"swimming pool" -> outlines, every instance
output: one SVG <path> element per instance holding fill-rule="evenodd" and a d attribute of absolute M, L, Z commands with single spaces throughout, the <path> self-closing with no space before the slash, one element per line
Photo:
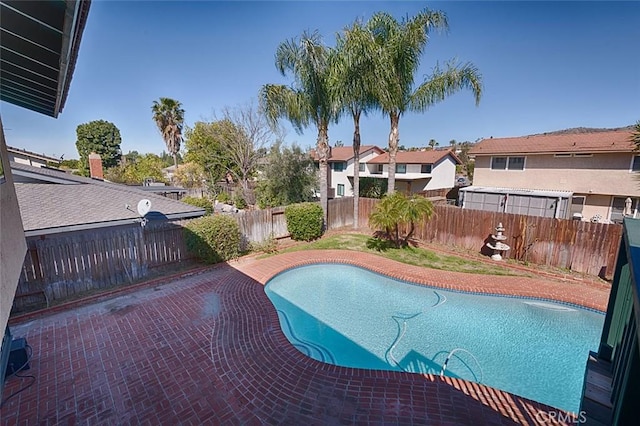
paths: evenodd
<path fill-rule="evenodd" d="M 571 305 L 532 299 L 462 293 L 398 281 L 355 266 L 336 264 L 316 264 L 292 269 L 275 276 L 266 285 L 265 292 L 278 311 L 281 326 L 289 341 L 303 353 L 315 359 L 340 366 L 447 375 L 480 383 L 569 411 L 578 412 L 584 372 L 589 350 L 596 350 L 604 321 L 604 314 Z"/>

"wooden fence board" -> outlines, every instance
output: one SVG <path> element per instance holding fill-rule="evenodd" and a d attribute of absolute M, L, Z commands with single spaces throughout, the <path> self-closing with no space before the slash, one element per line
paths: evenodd
<path fill-rule="evenodd" d="M 150 267 L 157 267 L 191 259 L 184 242 L 182 223 L 160 223 L 143 227 L 137 226 L 109 228 L 40 237 L 27 238 L 28 247 L 14 303 L 14 309 L 19 310 L 45 305 L 53 300 L 63 299 L 88 290 L 98 289 L 133 282 L 146 276 Z"/>

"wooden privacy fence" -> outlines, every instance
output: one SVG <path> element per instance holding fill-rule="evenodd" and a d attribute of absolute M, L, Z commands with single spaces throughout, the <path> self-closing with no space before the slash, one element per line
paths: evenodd
<path fill-rule="evenodd" d="M 492 212 L 459 208 L 454 206 L 436 205 L 434 217 L 430 220 L 416 225 L 415 238 L 426 242 L 458 247 L 490 254 L 485 246 L 498 223 L 502 223 L 505 228 L 506 242 L 512 249 L 504 253 L 504 257 L 537 264 L 569 269 L 577 272 L 600 276 L 609 279 L 613 277 L 616 259 L 622 235 L 622 225 L 606 224 Z M 362 226 L 367 226 L 369 215 L 379 200 L 373 199 L 361 199 L 359 206 L 359 221 Z"/>
<path fill-rule="evenodd" d="M 241 211 L 234 215 L 240 227 L 241 232 L 245 240 L 252 242 L 263 242 L 271 237 L 277 239 L 289 237 L 284 211 L 285 207 L 278 207 L 263 210 L 247 211 Z M 345 197 L 328 201 L 328 229 L 334 229 L 353 225 L 353 197 Z"/>
<path fill-rule="evenodd" d="M 27 239 L 28 248 L 14 303 L 14 309 L 18 311 L 33 307 L 48 305 L 53 301 L 67 298 L 83 292 L 134 282 L 147 276 L 155 269 L 190 259 L 185 246 L 183 228 L 180 223 L 150 223 L 144 228 L 139 225 L 115 227 L 61 234 L 55 234 L 45 237 L 31 237 Z"/>

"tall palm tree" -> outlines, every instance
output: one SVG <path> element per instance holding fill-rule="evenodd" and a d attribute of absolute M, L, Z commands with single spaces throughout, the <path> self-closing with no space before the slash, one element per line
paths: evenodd
<path fill-rule="evenodd" d="M 419 67 L 421 57 L 432 30 L 448 30 L 447 16 L 443 12 L 426 9 L 412 18 L 406 18 L 399 22 L 392 16 L 383 12 L 376 13 L 367 24 L 367 28 L 372 32 L 378 51 L 378 59 L 376 73 L 378 79 L 376 97 L 381 109 L 390 118 L 388 192 L 393 192 L 395 185 L 395 169 L 399 135 L 399 122 L 401 115 L 408 111 L 423 112 L 436 103 L 464 88 L 471 89 L 478 105 L 482 91 L 482 79 L 476 67 L 470 63 L 459 65 L 451 60 L 443 70 L 437 65 L 432 74 L 420 85 L 414 88 L 414 76 Z"/>
<path fill-rule="evenodd" d="M 337 120 L 337 110 L 334 93 L 331 89 L 330 80 L 330 57 L 335 52 L 321 43 L 320 35 L 316 32 L 310 34 L 306 32 L 298 39 L 291 39 L 280 44 L 276 50 L 275 65 L 283 76 L 292 75 L 294 79 L 292 86 L 267 84 L 260 89 L 260 100 L 267 116 L 274 125 L 280 117 L 288 119 L 299 133 L 306 127 L 312 124 L 317 128 L 317 139 L 316 150 L 319 160 L 319 171 L 321 202 L 326 226 L 328 193 L 327 182 L 327 168 L 330 151 L 328 140 L 328 125 Z"/>
<path fill-rule="evenodd" d="M 354 229 L 359 228 L 359 167 L 361 139 L 360 130 L 360 118 L 376 106 L 374 95 L 375 73 L 374 59 L 375 52 L 372 34 L 366 30 L 360 21 L 356 21 L 349 27 L 345 28 L 343 34 L 337 34 L 336 53 L 331 69 L 332 73 L 332 88 L 335 92 L 337 100 L 342 107 L 342 112 L 350 115 L 353 120 L 354 128 L 352 145 L 354 156 L 354 176 L 353 180 L 354 206 L 353 210 L 354 224 Z"/>
<path fill-rule="evenodd" d="M 177 156 L 183 139 L 182 133 L 184 122 L 184 116 L 185 112 L 180 102 L 170 98 L 161 97 L 158 101 L 154 101 L 152 106 L 153 118 L 165 142 L 169 154 L 173 156 L 175 167 L 177 171 Z"/>

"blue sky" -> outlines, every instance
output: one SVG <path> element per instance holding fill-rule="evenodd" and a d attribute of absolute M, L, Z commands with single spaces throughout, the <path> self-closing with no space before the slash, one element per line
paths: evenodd
<path fill-rule="evenodd" d="M 161 153 L 165 144 L 151 119 L 150 104 L 161 96 L 181 100 L 186 111 L 186 125 L 213 117 L 214 112 L 255 100 L 260 87 L 267 83 L 289 83 L 274 67 L 274 53 L 279 43 L 309 30 L 319 30 L 327 44 L 333 44 L 337 32 L 357 18 L 367 19 L 377 11 L 386 11 L 398 17 L 412 15 L 425 7 L 446 11 L 450 24 L 449 34 L 432 34 L 415 82 L 420 83 L 436 63 L 454 58 L 475 63 L 484 77 L 484 96 L 477 108 L 470 92 L 460 92 L 422 114 L 407 113 L 400 121 L 400 143 L 406 146 L 424 146 L 431 138 L 446 146 L 451 139 L 472 141 L 482 137 L 516 136 L 574 127 L 616 127 L 632 124 L 640 119 L 640 2 L 429 2 L 339 1 L 221 2 L 115 1 L 93 0 L 67 102 L 57 120 L 2 102 L 0 106 L 8 145 L 50 155 L 76 159 L 76 125 L 101 118 L 112 122 L 121 130 L 123 152 L 133 151 Z M 389 128 L 388 119 L 375 112 L 361 122 L 363 143 L 385 146 Z M 341 140 L 348 146 L 353 135 L 349 118 L 329 128 L 330 143 Z M 315 144 L 316 130 L 310 127 L 300 136 L 288 126 L 287 141 L 309 147 Z"/>

